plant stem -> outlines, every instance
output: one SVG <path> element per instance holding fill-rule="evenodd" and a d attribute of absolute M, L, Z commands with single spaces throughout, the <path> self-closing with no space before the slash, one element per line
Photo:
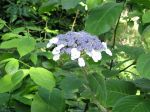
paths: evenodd
<path fill-rule="evenodd" d="M 121 12 L 119 16 L 116 24 L 115 27 L 113 35 L 113 36 L 112 40 L 113 38 L 112 43 L 112 49 L 116 48 L 115 47 L 116 41 L 117 30 L 121 16 L 121 13 L 123 12 Z M 114 60 L 111 60 L 110 65 L 110 70 L 112 70 Z M 125 0 L 123 4 L 122 10 L 123 11 L 126 1 L 127 0 Z"/>
<path fill-rule="evenodd" d="M 20 60 L 18 60 L 19 62 L 28 67 L 31 68 L 31 66 L 27 64 Z"/>
<path fill-rule="evenodd" d="M 76 11 L 76 16 L 75 16 L 71 29 L 72 32 L 74 29 L 74 28 L 76 21 L 77 18 L 79 13 L 79 10 Z"/>
<path fill-rule="evenodd" d="M 118 72 L 120 73 L 124 71 L 136 63 L 135 60 L 134 62 L 123 69 Z"/>

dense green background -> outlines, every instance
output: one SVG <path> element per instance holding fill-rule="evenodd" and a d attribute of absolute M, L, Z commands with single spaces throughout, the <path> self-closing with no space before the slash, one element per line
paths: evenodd
<path fill-rule="evenodd" d="M 150 33 L 150 0 L 1 0 L 0 3 L 0 112 L 150 112 Z M 69 57 L 65 55 L 61 57 L 61 60 L 56 62 L 52 60 L 52 56 L 51 49 L 45 49 L 49 39 L 59 34 L 64 33 L 71 30 L 78 31 L 84 30 L 94 35 L 98 36 L 101 41 L 106 41 L 114 56 L 110 57 L 103 53 L 103 57 L 101 61 L 95 64 L 90 58 L 86 57 L 86 68 L 80 68 L 76 62 L 70 61 Z"/>

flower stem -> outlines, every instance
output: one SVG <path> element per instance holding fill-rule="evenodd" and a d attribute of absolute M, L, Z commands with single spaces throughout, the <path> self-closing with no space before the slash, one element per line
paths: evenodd
<path fill-rule="evenodd" d="M 79 10 L 76 11 L 76 16 L 75 16 L 71 29 L 72 32 L 74 29 L 74 28 L 76 21 L 77 18 L 79 13 Z"/>

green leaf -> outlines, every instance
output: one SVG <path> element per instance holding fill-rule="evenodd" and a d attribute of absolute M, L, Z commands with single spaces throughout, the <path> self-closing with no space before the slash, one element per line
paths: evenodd
<path fill-rule="evenodd" d="M 26 37 L 21 39 L 20 38 L 18 45 L 17 44 L 17 49 L 21 57 L 29 53 L 35 49 L 35 45 L 36 43 L 35 39 L 30 37 L 31 38 Z"/>
<path fill-rule="evenodd" d="M 134 84 L 130 82 L 121 80 L 107 80 L 107 84 L 106 82 L 107 86 L 107 106 L 109 107 L 113 107 L 116 102 L 120 99 L 126 96 L 131 95 L 135 95 L 136 93 L 136 88 Z"/>
<path fill-rule="evenodd" d="M 12 90 L 13 86 L 13 84 L 11 80 L 12 75 L 6 75 L 0 79 L 0 93 L 8 92 Z"/>
<path fill-rule="evenodd" d="M 48 112 L 48 108 L 49 106 L 41 99 L 39 95 L 35 95 L 33 101 L 31 105 L 31 112 Z"/>
<path fill-rule="evenodd" d="M 44 101 L 49 105 L 49 111 L 54 112 L 63 112 L 65 108 L 64 109 L 65 105 L 65 101 L 62 91 L 61 91 L 58 89 L 54 89 L 51 91 L 49 91 L 45 89 L 39 89 L 38 93 L 39 95 L 43 100 Z"/>
<path fill-rule="evenodd" d="M 103 70 L 102 72 L 104 76 L 108 78 L 109 77 L 117 76 L 119 74 L 119 70 Z"/>
<path fill-rule="evenodd" d="M 37 53 L 32 53 L 30 57 L 31 60 L 34 65 L 36 65 L 38 60 Z"/>
<path fill-rule="evenodd" d="M 29 71 L 30 76 L 33 81 L 38 85 L 49 90 L 52 90 L 54 88 L 55 84 L 55 80 L 53 74 L 49 71 L 43 68 L 38 67 L 38 68 L 31 67 Z"/>
<path fill-rule="evenodd" d="M 86 3 L 88 7 L 88 9 L 91 9 L 96 7 L 102 3 L 104 1 L 102 0 L 87 0 Z"/>
<path fill-rule="evenodd" d="M 150 106 L 149 106 L 150 104 L 150 100 L 144 98 L 139 96 L 129 96 L 125 97 L 118 101 L 115 105 L 112 111 L 113 112 L 149 112 L 150 110 Z"/>
<path fill-rule="evenodd" d="M 11 40 L 5 41 L 1 43 L 0 47 L 1 49 L 5 49 L 16 48 L 19 42 L 19 39 L 13 39 Z"/>
<path fill-rule="evenodd" d="M 3 40 L 7 40 L 15 38 L 19 38 L 23 36 L 13 33 L 7 33 L 3 35 L 1 39 Z"/>
<path fill-rule="evenodd" d="M 0 29 L 2 29 L 5 25 L 6 22 L 0 18 Z"/>
<path fill-rule="evenodd" d="M 75 98 L 76 96 L 75 92 L 76 93 L 80 91 L 79 90 L 82 85 L 82 83 L 80 79 L 78 78 L 76 77 L 78 76 L 70 75 L 70 73 L 68 77 L 67 75 L 62 81 L 61 79 L 60 86 L 60 87 L 64 93 L 65 98 L 68 99 Z"/>
<path fill-rule="evenodd" d="M 135 3 L 139 5 L 143 5 L 147 7 L 148 9 L 150 6 L 150 1 L 148 0 L 130 0 L 130 1 Z"/>
<path fill-rule="evenodd" d="M 135 59 L 137 59 L 140 55 L 145 53 L 143 48 L 141 47 L 132 46 L 122 45 L 118 45 L 118 49 L 121 53 L 122 51 L 125 52 L 130 58 Z"/>
<path fill-rule="evenodd" d="M 23 70 L 20 70 L 14 74 L 13 73 L 12 79 L 11 79 L 14 85 L 17 85 L 18 84 L 28 75 L 29 71 L 30 70 L 26 70 L 22 69 Z"/>
<path fill-rule="evenodd" d="M 61 91 L 57 89 L 53 89 L 53 91 L 51 91 L 51 92 L 45 89 L 40 89 L 39 91 L 39 95 L 37 95 L 35 96 L 31 106 L 31 112 L 64 112 L 65 110 L 64 111 L 65 107 L 65 101 L 63 95 Z"/>
<path fill-rule="evenodd" d="M 150 63 L 150 57 L 149 59 L 150 55 L 150 54 L 143 54 L 138 58 L 136 66 L 137 70 L 143 78 L 150 78 L 150 71 L 149 67 Z"/>
<path fill-rule="evenodd" d="M 99 103 L 105 105 L 106 101 L 107 94 L 106 90 L 106 86 L 105 82 L 104 77 L 98 74 L 94 73 L 93 74 L 89 74 L 87 77 L 88 83 L 88 85 L 91 90 L 93 94 L 93 95 Z"/>
<path fill-rule="evenodd" d="M 80 80 L 75 76 L 67 76 L 61 81 L 60 85 L 60 89 L 61 87 L 63 91 L 69 92 L 69 91 L 73 92 L 78 90 L 82 84 Z"/>
<path fill-rule="evenodd" d="M 145 23 L 150 23 L 150 18 L 149 20 L 150 16 L 150 11 L 148 11 L 144 13 L 142 17 L 142 21 L 145 25 Z"/>
<path fill-rule="evenodd" d="M 45 12 L 48 12 L 53 9 L 55 5 L 57 5 L 58 2 L 59 4 L 59 0 L 48 0 L 48 1 L 43 3 L 40 7 L 39 10 L 40 15 L 41 14 Z"/>
<path fill-rule="evenodd" d="M 6 93 L 0 93 L 0 107 L 7 103 L 9 100 L 9 98 L 10 94 Z"/>
<path fill-rule="evenodd" d="M 91 12 L 90 12 L 85 24 L 85 30 L 93 34 L 99 35 L 103 33 L 105 33 L 110 30 L 113 25 L 115 25 L 116 22 L 122 10 L 122 6 L 123 8 L 122 4 L 118 3 L 108 3 L 104 4 L 104 5 L 91 10 Z"/>
<path fill-rule="evenodd" d="M 9 74 L 13 74 L 17 72 L 19 68 L 19 63 L 17 59 L 12 59 L 6 64 L 5 69 L 6 73 Z"/>
<path fill-rule="evenodd" d="M 61 4 L 63 9 L 68 9 L 75 8 L 81 0 L 61 0 Z"/>
<path fill-rule="evenodd" d="M 150 25 L 148 25 L 144 30 L 142 33 L 142 39 L 143 41 L 146 45 L 146 47 L 150 48 L 150 37 L 149 39 L 150 35 Z"/>
<path fill-rule="evenodd" d="M 150 80 L 149 79 L 141 78 L 143 79 L 138 79 L 134 81 L 135 85 L 143 91 L 150 91 Z"/>

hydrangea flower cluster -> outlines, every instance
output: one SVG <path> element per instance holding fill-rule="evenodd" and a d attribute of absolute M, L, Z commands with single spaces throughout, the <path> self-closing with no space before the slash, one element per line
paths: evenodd
<path fill-rule="evenodd" d="M 107 48 L 107 44 L 105 42 L 101 42 L 96 36 L 91 35 L 88 33 L 84 31 L 76 32 L 70 31 L 65 34 L 61 34 L 49 40 L 48 45 L 47 43 L 47 48 L 51 47 L 53 45 L 57 46 L 53 49 L 52 53 L 53 55 L 53 60 L 57 61 L 58 60 L 59 60 L 61 54 L 65 53 L 70 55 L 71 56 L 71 60 L 77 60 L 80 67 L 84 67 L 85 66 L 85 62 L 81 54 L 81 53 L 85 53 L 92 58 L 94 62 L 97 62 L 102 59 L 101 52 L 104 51 L 109 55 L 112 56 L 112 52 Z"/>

